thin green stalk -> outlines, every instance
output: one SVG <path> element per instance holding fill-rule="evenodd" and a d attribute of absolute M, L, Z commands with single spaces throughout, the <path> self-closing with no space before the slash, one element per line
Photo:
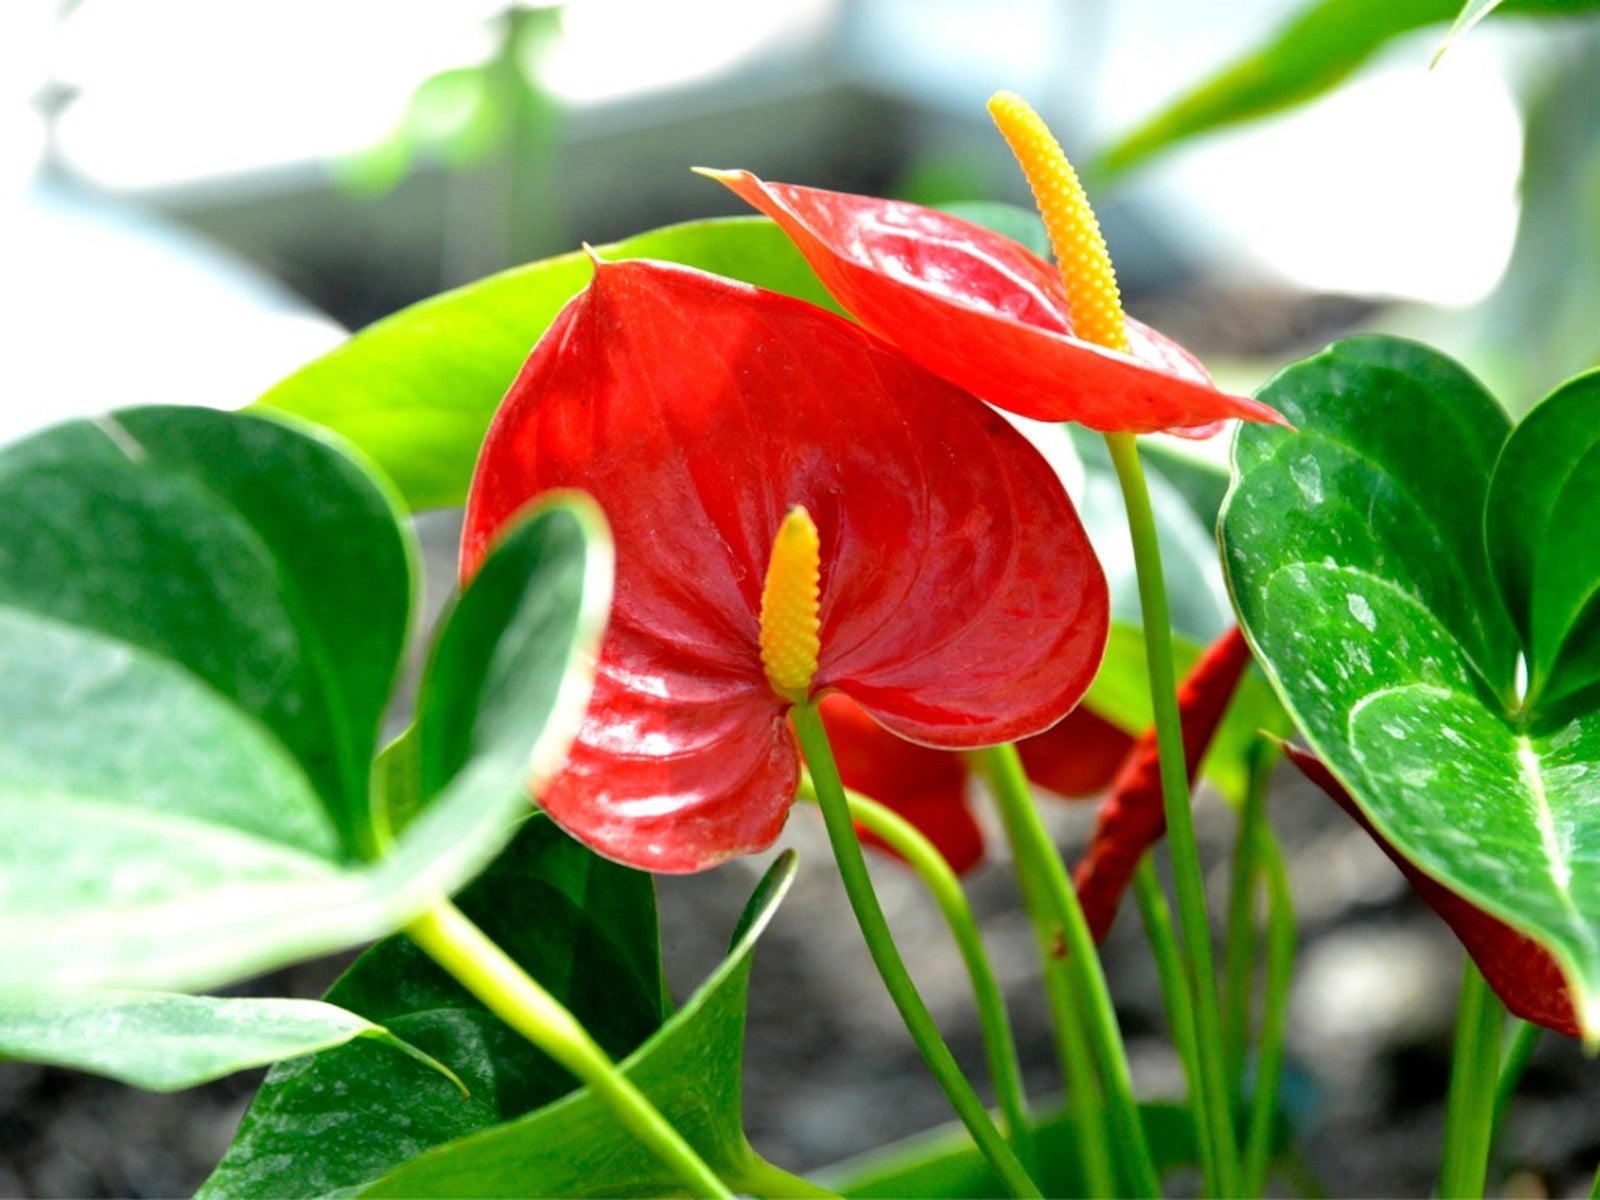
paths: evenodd
<path fill-rule="evenodd" d="M 1497 1081 L 1491 1138 L 1496 1134 L 1514 1096 L 1530 1058 L 1543 1032 L 1543 1027 L 1535 1023 L 1514 1018 L 1511 1023 L 1511 1036 L 1503 1056 Z"/>
<path fill-rule="evenodd" d="M 1208 1179 L 1215 1178 L 1214 1148 L 1205 1133 L 1206 1128 L 1193 1017 L 1182 959 L 1173 928 L 1170 909 L 1150 859 L 1148 854 L 1139 863 L 1134 876 L 1134 889 L 1157 970 L 1165 1009 L 1174 1044 L 1184 1068 L 1203 1176 Z"/>
<path fill-rule="evenodd" d="M 405 927 L 406 935 L 506 1023 L 570 1071 L 610 1108 L 621 1124 L 650 1149 L 695 1196 L 729 1198 L 733 1193 L 641 1091 L 620 1071 L 572 1014 L 527 974 L 450 902 L 444 900 Z"/>
<path fill-rule="evenodd" d="M 1267 884 L 1267 928 L 1266 971 L 1255 1085 L 1252 1093 L 1243 1172 L 1248 1195 L 1259 1196 L 1264 1192 L 1270 1163 L 1278 1095 L 1284 1064 L 1288 1006 L 1297 934 L 1288 871 L 1269 824 L 1262 820 L 1255 827 L 1256 852 Z"/>
<path fill-rule="evenodd" d="M 998 1105 L 1005 1119 L 1009 1138 L 1019 1158 L 1032 1174 L 1037 1163 L 1016 1046 L 1004 998 L 982 940 L 980 929 L 959 879 L 942 854 L 916 827 L 877 801 L 846 788 L 845 792 L 852 818 L 897 853 L 918 876 L 935 901 L 948 926 L 970 978 L 980 1029 Z M 800 798 L 816 803 L 815 785 L 807 774 L 801 781 Z"/>
<path fill-rule="evenodd" d="M 1065 942 L 1066 960 L 1073 977 L 1101 1075 L 1113 1138 L 1123 1152 L 1128 1178 L 1123 1181 L 1131 1195 L 1159 1196 L 1160 1184 L 1135 1099 L 1125 1051 L 1097 951 L 1073 885 L 1038 813 L 1017 750 L 1010 744 L 974 752 L 1009 829 L 1014 827 L 1017 851 L 1026 866 L 1044 884 Z"/>
<path fill-rule="evenodd" d="M 1111 1152 L 1112 1144 L 1100 1084 L 1096 1077 L 1085 1002 L 1064 954 L 1065 934 L 1050 893 L 1047 871 L 1034 865 L 1038 856 L 1029 850 L 1030 841 L 1015 805 L 999 804 L 1000 815 L 1012 852 L 1019 888 L 1034 932 L 1042 967 L 1053 1032 L 1069 1100 L 1069 1112 L 1076 1132 L 1086 1191 L 1090 1197 L 1114 1197 L 1120 1193 Z M 973 755 L 974 764 L 981 774 L 988 770 L 981 756 Z"/>
<path fill-rule="evenodd" d="M 1206 1182 L 1212 1196 L 1238 1196 L 1242 1183 L 1226 1073 L 1211 934 L 1204 896 L 1204 884 L 1193 820 L 1170 640 L 1170 620 L 1154 517 L 1134 434 L 1114 433 L 1105 436 L 1123 493 L 1137 573 L 1170 852 L 1180 925 L 1194 1003 L 1197 1043 L 1209 1137 L 1215 1149 L 1216 1175 Z"/>
<path fill-rule="evenodd" d="M 1250 1038 L 1256 947 L 1256 898 L 1259 869 L 1255 829 L 1262 824 L 1266 790 L 1275 756 L 1265 741 L 1260 739 L 1248 754 L 1248 782 L 1241 812 L 1231 875 L 1224 950 L 1222 1012 L 1225 1054 L 1231 1091 L 1237 1102 L 1244 1097 L 1244 1072 Z"/>
<path fill-rule="evenodd" d="M 1458 1003 L 1457 1024 L 1447 1105 L 1444 1152 L 1438 1192 L 1442 1198 L 1483 1197 L 1486 1181 L 1496 1083 L 1500 1062 L 1500 1036 L 1505 1012 L 1469 956 L 1465 963 Z"/>
<path fill-rule="evenodd" d="M 948 1049 L 906 969 L 874 891 L 825 730 L 814 702 L 798 703 L 790 712 L 802 753 L 808 766 L 844 887 L 876 966 L 922 1056 L 965 1126 L 1006 1187 L 1018 1197 L 1039 1197 L 1039 1190 L 997 1128 Z"/>

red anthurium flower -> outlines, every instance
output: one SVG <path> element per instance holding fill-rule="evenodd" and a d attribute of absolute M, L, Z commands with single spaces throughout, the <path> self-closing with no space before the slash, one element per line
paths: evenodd
<path fill-rule="evenodd" d="M 1074 877 L 1087 922 L 1097 941 L 1108 934 L 1121 899 L 1144 853 L 1166 833 L 1166 821 L 1156 735 L 1152 728 L 1143 735 L 1126 761 L 1098 815 L 1095 829 Z M 1177 689 L 1186 765 L 1191 790 L 1201 763 L 1252 656 L 1240 630 L 1235 626 L 1208 647 Z"/>
<path fill-rule="evenodd" d="M 958 218 L 912 204 L 763 181 L 745 171 L 707 172 L 784 228 L 833 297 L 859 321 L 938 374 L 998 406 L 1034 419 L 1077 422 L 1100 431 L 1137 433 L 1166 430 L 1205 435 L 1226 417 L 1282 423 L 1281 416 L 1263 403 L 1217 391 L 1200 363 L 1178 344 L 1140 323 L 1126 320 L 1127 349 L 1110 350 L 1076 335 L 1072 307 L 1058 269 L 1012 240 Z"/>
<path fill-rule="evenodd" d="M 820 707 L 844 784 L 895 811 L 929 839 L 959 875 L 975 867 L 983 859 L 985 839 L 964 797 L 969 773 L 964 759 L 958 754 L 913 744 L 888 732 L 845 695 L 826 696 Z M 1018 748 L 1031 780 L 1061 795 L 1073 799 L 1098 794 L 1110 783 L 1134 739 L 1080 705 L 1048 731 L 1019 741 Z M 863 843 L 883 848 L 874 836 L 862 829 Z"/>
<path fill-rule="evenodd" d="M 612 526 L 618 562 L 614 605 L 588 714 L 565 768 L 538 799 L 558 822 L 604 855 L 657 871 L 693 871 L 769 844 L 779 833 L 798 781 L 797 750 L 785 715 L 796 697 L 779 695 L 762 664 L 761 590 L 777 532 L 797 505 L 809 514 L 817 535 L 816 667 L 798 699 L 840 690 L 900 736 L 957 750 L 1014 739 L 1046 729 L 1078 702 L 1102 655 L 1109 611 L 1104 579 L 1082 527 L 1051 468 L 994 412 L 858 327 L 804 303 L 678 266 L 633 261 L 596 265 L 594 282 L 559 315 L 533 352 L 490 428 L 468 499 L 463 573 L 474 571 L 495 531 L 531 496 L 553 487 L 581 487 L 598 499 Z"/>
<path fill-rule="evenodd" d="M 1343 785 L 1313 753 L 1291 744 L 1285 751 L 1303 773 L 1361 825 L 1402 872 L 1418 896 L 1445 921 L 1474 960 L 1484 978 L 1512 1014 L 1573 1038 L 1582 1034 L 1566 983 L 1554 958 L 1544 948 L 1418 869 L 1375 830 Z"/>

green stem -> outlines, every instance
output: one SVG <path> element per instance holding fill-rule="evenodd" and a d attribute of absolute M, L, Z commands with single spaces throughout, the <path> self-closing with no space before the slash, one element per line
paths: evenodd
<path fill-rule="evenodd" d="M 1034 930 L 1044 978 L 1054 1037 L 1070 1104 L 1068 1110 L 1076 1132 L 1086 1192 L 1090 1197 L 1113 1197 L 1119 1194 L 1100 1086 L 1096 1077 L 1088 1024 L 1081 1016 L 1086 1007 L 1065 957 L 1065 935 L 1050 894 L 1047 871 L 1034 865 L 1038 855 L 1029 852 L 1029 839 L 1016 805 L 997 805 L 1013 854 L 1013 861 L 1024 905 Z M 981 756 L 971 756 L 979 773 L 989 770 Z"/>
<path fill-rule="evenodd" d="M 1195 1134 L 1204 1178 L 1215 1178 L 1214 1149 L 1207 1135 L 1192 1011 L 1181 955 L 1173 929 L 1170 909 L 1150 859 L 1147 854 L 1139 863 L 1134 876 L 1134 889 L 1157 969 L 1165 1009 L 1174 1044 L 1184 1067 Z"/>
<path fill-rule="evenodd" d="M 450 902 L 444 900 L 406 926 L 405 934 L 508 1025 L 561 1064 L 610 1108 L 621 1124 L 650 1149 L 695 1196 L 725 1198 L 733 1194 L 642 1092 L 620 1071 L 572 1014 L 527 974 Z"/>
<path fill-rule="evenodd" d="M 1457 1025 L 1447 1106 L 1444 1153 L 1438 1194 L 1446 1200 L 1483 1196 L 1486 1181 L 1504 1010 L 1492 993 L 1470 956 L 1465 963 L 1458 1003 Z"/>
<path fill-rule="evenodd" d="M 1511 1023 L 1513 1031 L 1502 1060 L 1497 1081 L 1493 1114 L 1492 1137 L 1497 1132 L 1514 1096 L 1533 1051 L 1543 1032 L 1543 1027 L 1529 1021 L 1514 1019 Z"/>
<path fill-rule="evenodd" d="M 1212 1196 L 1237 1196 L 1242 1186 L 1226 1073 L 1212 942 L 1204 896 L 1204 884 L 1193 820 L 1170 640 L 1170 619 L 1154 517 L 1134 434 L 1114 433 L 1105 435 L 1126 506 L 1137 575 L 1173 877 L 1193 999 L 1204 1103 L 1217 1171 L 1207 1186 Z"/>
<path fill-rule="evenodd" d="M 1268 823 L 1260 820 L 1255 829 L 1256 851 L 1267 883 L 1267 962 L 1255 1085 L 1252 1094 L 1244 1164 L 1245 1186 L 1249 1195 L 1259 1196 L 1264 1192 L 1270 1163 L 1278 1095 L 1284 1063 L 1288 1007 L 1297 933 L 1287 867 Z"/>
<path fill-rule="evenodd" d="M 940 851 L 916 827 L 877 801 L 846 788 L 846 797 L 853 820 L 885 843 L 909 865 L 928 890 L 948 925 L 970 979 L 983 1042 L 996 1096 L 1016 1155 L 1030 1171 L 1036 1166 L 1031 1126 L 1015 1043 L 1004 998 L 983 943 L 979 927 L 957 875 Z M 808 775 L 801 780 L 800 797 L 816 803 L 815 786 Z"/>
<path fill-rule="evenodd" d="M 741 1193 L 777 1200 L 781 1198 L 800 1198 L 804 1200 L 839 1200 L 838 1193 L 774 1165 L 759 1156 L 752 1150 L 745 1165 L 738 1173 L 738 1177 L 732 1181 Z"/>
<path fill-rule="evenodd" d="M 1266 789 L 1274 757 L 1268 742 L 1258 741 L 1248 754 L 1248 782 L 1241 812 L 1230 884 L 1224 952 L 1222 1012 L 1226 1061 L 1231 1091 L 1237 1102 L 1244 1096 L 1244 1072 L 1250 1037 L 1254 966 L 1256 954 L 1256 887 L 1259 873 L 1256 830 L 1263 821 Z"/>
<path fill-rule="evenodd" d="M 1038 813 L 1017 750 L 1012 744 L 974 752 L 1009 829 L 1014 828 L 1018 854 L 1045 887 L 1065 942 L 1066 958 L 1083 1011 L 1103 1083 L 1113 1139 L 1125 1152 L 1129 1178 L 1124 1181 L 1131 1195 L 1159 1196 L 1160 1184 L 1135 1099 L 1125 1051 L 1097 950 L 1073 885 Z"/>
<path fill-rule="evenodd" d="M 876 967 L 923 1058 L 962 1121 L 1007 1188 L 1016 1196 L 1039 1197 L 1039 1190 L 997 1128 L 951 1054 L 905 968 L 873 888 L 828 739 L 815 703 L 806 701 L 791 709 L 791 717 L 805 761 L 808 766 L 844 887 Z"/>

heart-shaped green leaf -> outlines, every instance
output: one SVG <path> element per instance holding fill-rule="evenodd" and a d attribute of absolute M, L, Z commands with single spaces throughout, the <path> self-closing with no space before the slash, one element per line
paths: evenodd
<path fill-rule="evenodd" d="M 367 1184 L 425 1149 L 501 1123 L 548 1104 L 573 1088 L 572 1077 L 494 1017 L 402 935 L 372 947 L 329 991 L 327 1000 L 383 1024 L 455 1066 L 471 1092 L 464 1096 L 429 1074 L 361 1042 L 278 1066 L 268 1075 L 228 1153 L 205 1187 L 205 1195 L 322 1194 Z M 527 820 L 510 846 L 458 899 L 464 912 L 579 1018 L 610 1055 L 625 1056 L 660 1026 L 664 1013 L 653 883 L 649 875 L 604 861 L 575 842 L 540 814 Z"/>
<path fill-rule="evenodd" d="M 687 1003 L 622 1064 L 623 1070 L 704 1159 L 736 1191 L 756 1186 L 754 1153 L 744 1136 L 740 1106 L 743 1038 L 748 981 L 755 944 L 792 881 L 795 857 L 788 851 L 773 864 L 748 903 L 726 959 Z M 540 1111 L 424 1153 L 380 1179 L 362 1194 L 376 1196 L 450 1195 L 495 1197 L 513 1194 L 589 1196 L 670 1194 L 681 1185 L 650 1152 L 618 1123 L 608 1108 L 587 1089 Z"/>
<path fill-rule="evenodd" d="M 306 1000 L 245 997 L 197 997 L 180 993 L 106 990 L 22 994 L 0 998 L 0 1058 L 44 1063 L 97 1073 L 137 1087 L 164 1092 L 184 1089 L 251 1067 L 319 1052 L 361 1037 L 400 1052 L 454 1080 L 439 1064 L 381 1027 L 333 1004 Z"/>
<path fill-rule="evenodd" d="M 1586 778 L 1600 758 L 1600 713 L 1569 710 L 1553 722 L 1523 708 L 1517 690 L 1518 638 L 1496 590 L 1482 531 L 1492 469 L 1509 432 L 1503 412 L 1461 368 L 1422 347 L 1386 339 L 1357 339 L 1290 368 L 1264 394 L 1300 432 L 1243 430 L 1235 450 L 1236 481 L 1222 515 L 1225 559 L 1240 619 L 1296 723 L 1384 838 L 1421 870 L 1547 948 L 1563 967 L 1587 1035 L 1600 1037 L 1600 822 L 1595 783 Z"/>
<path fill-rule="evenodd" d="M 507 840 L 534 765 L 549 766 L 575 732 L 610 591 L 610 543 L 593 504 L 574 498 L 549 502 L 505 540 L 501 565 L 468 592 L 446 627 L 427 688 L 469 701 L 439 736 L 454 774 L 435 773 L 423 813 L 378 860 L 361 862 L 389 841 L 367 793 L 380 710 L 398 662 L 410 599 L 410 548 L 389 493 L 333 443 L 278 421 L 192 409 L 150 409 L 56 427 L 0 452 L 0 497 L 9 517 L 0 530 L 0 986 L 16 989 L 84 987 L 185 990 L 213 986 L 388 932 L 470 878 Z"/>
<path fill-rule="evenodd" d="M 1486 514 L 1486 535 L 1497 582 L 1528 649 L 1528 704 L 1549 707 L 1566 695 L 1600 681 L 1600 468 L 1600 371 L 1572 380 L 1543 401 L 1511 434 L 1495 467 Z"/>
<path fill-rule="evenodd" d="M 533 346 L 564 304 L 588 283 L 593 270 L 589 255 L 577 251 L 510 270 L 415 304 L 357 333 L 346 343 L 277 384 L 260 398 L 259 405 L 296 414 L 336 431 L 368 453 L 395 481 L 414 510 L 462 504 L 489 421 Z M 789 239 L 766 218 L 733 218 L 674 225 L 597 249 L 604 259 L 653 258 L 685 264 L 792 295 L 838 311 Z"/>

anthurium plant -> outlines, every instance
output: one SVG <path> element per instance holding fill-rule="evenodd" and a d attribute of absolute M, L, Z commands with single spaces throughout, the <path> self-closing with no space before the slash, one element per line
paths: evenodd
<path fill-rule="evenodd" d="M 981 224 L 911 204 L 707 170 L 761 215 L 676 226 L 522 267 L 400 312 L 281 382 L 244 414 L 143 407 L 55 427 L 0 452 L 0 988 L 0 1056 L 69 1066 L 164 1090 L 275 1062 L 204 1195 L 1160 1195 L 1180 1168 L 1211 1196 L 1262 1195 L 1295 1138 L 1279 1100 L 1294 927 L 1290 881 L 1267 815 L 1267 776 L 1286 755 L 1373 837 L 1467 949 L 1439 1191 L 1482 1194 L 1497 1115 L 1538 1028 L 1600 1046 L 1600 375 L 1573 378 L 1516 423 L 1462 367 L 1417 343 L 1365 336 L 1288 367 L 1253 398 L 1220 390 L 1186 349 L 1124 314 L 1111 259 L 1077 175 L 1032 108 L 1002 92 L 990 111 L 1033 188 L 1054 261 Z M 665 988 L 653 873 L 692 873 L 775 846 L 798 802 L 818 809 L 864 945 L 957 1122 L 944 1137 L 813 1179 L 757 1154 L 740 1119 L 745 1000 L 757 943 L 793 876 L 793 852 L 777 855 L 705 984 L 678 1004 Z M 1027 1095 L 1009 1017 L 961 881 L 989 852 L 973 804 L 992 805 L 1035 937 L 1061 1086 Z M 901 959 L 863 848 L 916 873 L 945 920 L 983 1030 L 986 1077 L 960 1069 Z M 1138 901 L 1186 1085 L 1179 1096 L 1137 1096 L 1097 948 L 1130 889 Z M 459 596 L 433 632 L 419 692 L 397 736 L 381 734 L 414 616 L 418 572 L 407 512 L 465 504 Z M 1238 806 L 1227 919 L 1209 911 L 1190 802 L 1203 776 Z M 272 967 L 363 944 L 366 949 L 321 1001 L 217 994 Z M 1233 436 L 1232 479 L 1201 479 L 1139 435 Z M 1063 444 L 1116 512 L 1064 479 L 1007 414 L 1076 427 Z M 1086 847 L 1058 846 L 1039 809 L 1062 798 L 1099 805 Z M 1108 534 L 1131 542 L 1135 585 L 1113 585 L 1101 564 Z"/>

